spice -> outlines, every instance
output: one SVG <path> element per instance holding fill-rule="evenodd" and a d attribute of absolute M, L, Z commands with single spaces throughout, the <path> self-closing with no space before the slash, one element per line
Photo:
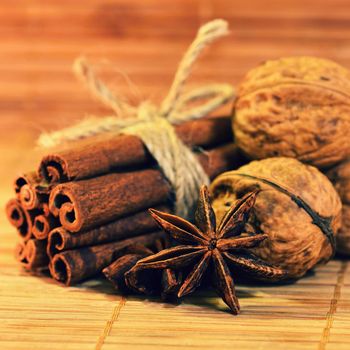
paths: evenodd
<path fill-rule="evenodd" d="M 155 231 L 158 227 L 147 211 L 142 211 L 135 214 L 124 217 L 117 220 L 95 228 L 87 231 L 77 232 L 70 232 L 62 227 L 57 227 L 50 232 L 48 239 L 47 253 L 51 258 L 56 254 L 62 251 L 75 249 L 80 247 L 97 245 L 129 238 L 150 232 Z M 169 209 L 164 205 L 156 207 L 164 211 L 169 211 Z"/>
<path fill-rule="evenodd" d="M 36 270 L 40 269 L 43 270 L 48 268 L 48 264 L 49 260 L 46 251 L 46 246 L 47 242 L 44 240 L 33 239 L 29 239 L 27 242 L 18 244 L 15 251 L 15 255 L 16 259 L 20 262 L 23 267 L 28 270 Z"/>
<path fill-rule="evenodd" d="M 273 280 L 282 278 L 286 275 L 283 270 L 275 268 L 265 263 L 249 252 L 250 249 L 258 245 L 269 236 L 262 234 L 244 233 L 244 229 L 258 192 L 252 192 L 236 203 L 225 215 L 217 227 L 215 215 L 210 203 L 207 187 L 203 186 L 200 191 L 200 197 L 195 215 L 196 226 L 177 216 L 150 209 L 151 214 L 160 227 L 181 245 L 161 251 L 157 254 L 142 259 L 127 274 L 127 283 L 139 289 L 138 273 L 143 270 L 154 269 L 169 269 L 180 270 L 189 269 L 189 273 L 184 280 L 177 294 L 179 298 L 194 291 L 200 284 L 207 269 L 212 265 L 214 272 L 213 283 L 218 292 L 235 315 L 239 312 L 239 304 L 235 292 L 233 280 L 229 269 L 229 265 L 261 279 Z"/>
<path fill-rule="evenodd" d="M 12 225 L 16 228 L 19 235 L 24 241 L 28 241 L 29 239 L 33 237 L 32 233 L 35 217 L 42 214 L 42 211 L 38 209 L 29 210 L 25 210 L 18 199 L 11 199 L 7 204 L 5 209 L 8 219 Z"/>
<path fill-rule="evenodd" d="M 290 57 L 266 62 L 249 72 L 240 85 L 234 111 L 233 128 L 237 145 L 252 159 L 261 159 L 277 156 L 293 157 L 303 162 L 319 167 L 325 168 L 340 162 L 350 156 L 350 140 L 348 133 L 350 126 L 350 72 L 336 63 L 329 60 L 313 57 Z"/>
<path fill-rule="evenodd" d="M 127 285 L 127 281 L 125 281 L 125 273 L 135 266 L 140 259 L 170 247 L 169 240 L 167 237 L 163 237 L 157 240 L 156 240 L 153 247 L 146 248 L 145 246 L 134 246 L 128 250 L 132 253 L 120 257 L 102 271 L 108 280 L 111 281 L 117 291 L 121 293 L 129 293 L 131 289 L 136 289 L 131 286 Z M 169 269 L 166 269 L 162 271 L 150 271 L 143 279 L 148 281 L 143 284 L 144 292 L 148 294 L 157 293 L 161 292 L 163 299 L 171 298 L 174 293 L 176 293 L 180 283 L 181 282 L 180 275 L 173 270 Z"/>
<path fill-rule="evenodd" d="M 49 203 L 50 210 L 55 216 L 59 216 L 62 226 L 69 231 L 76 232 L 89 229 L 148 208 L 172 200 L 173 190 L 161 171 L 156 169 L 145 169 L 127 172 L 113 173 L 89 179 L 69 182 L 57 185 L 51 193 Z M 224 171 L 242 163 L 243 161 L 238 152 L 236 146 L 229 144 L 198 155 L 198 157 L 208 176 L 212 178 Z"/>
<path fill-rule="evenodd" d="M 17 254 L 17 258 L 29 269 L 44 268 L 43 261 L 48 266 L 47 255 L 51 259 L 50 270 L 54 278 L 68 284 L 75 283 L 100 271 L 105 267 L 104 263 L 96 268 L 92 260 L 87 264 L 83 264 L 80 272 L 81 257 L 91 254 L 101 260 L 99 247 L 103 244 L 111 244 L 126 239 L 154 232 L 157 226 L 145 209 L 151 205 L 162 211 L 171 211 L 173 192 L 167 181 L 151 159 L 146 168 L 136 169 L 131 167 L 124 170 L 82 180 L 50 185 L 33 172 L 18 177 L 15 182 L 15 192 L 18 199 L 11 200 L 6 209 L 10 222 L 17 228 L 22 239 L 26 241 L 34 238 L 42 240 L 40 254 L 46 257 L 39 263 L 29 263 L 25 253 L 25 243 L 19 244 L 23 249 L 18 249 L 24 254 Z M 229 118 L 208 118 L 203 124 L 199 120 L 187 125 L 192 125 L 184 134 L 191 145 L 195 141 L 216 145 L 221 143 L 218 131 L 222 132 L 224 144 L 208 150 L 202 149 L 196 154 L 206 172 L 212 178 L 223 171 L 231 168 L 233 164 L 240 164 L 244 161 L 234 144 L 225 143 L 227 132 L 233 138 L 229 126 Z M 153 277 L 158 289 L 167 297 L 173 293 L 178 285 L 181 276 L 167 269 L 162 275 Z M 72 144 L 70 153 L 68 148 L 67 153 L 79 163 L 78 155 L 73 153 L 76 144 Z M 111 253 L 107 265 L 115 260 L 115 256 Z M 94 138 L 90 138 L 91 147 L 94 147 Z M 70 163 L 71 170 L 78 165 Z M 183 125 L 179 125 L 176 130 L 181 130 Z M 161 280 L 163 285 L 159 288 Z M 34 209 L 28 210 L 28 206 Z"/>
<path fill-rule="evenodd" d="M 51 193 L 50 197 L 49 206 L 52 213 L 58 216 L 63 227 L 72 232 L 76 232 L 99 226 L 126 215 L 145 209 L 149 206 L 156 205 L 166 202 L 169 198 L 170 186 L 159 171 L 154 169 L 141 170 L 125 173 L 113 173 L 90 179 L 71 182 L 61 184 L 55 187 Z"/>
<path fill-rule="evenodd" d="M 51 214 L 46 215 L 42 214 L 43 215 L 37 215 L 34 220 L 32 232 L 33 236 L 37 239 L 47 239 L 50 231 L 52 231 L 52 230 L 60 225 L 59 220 Z"/>
<path fill-rule="evenodd" d="M 337 252 L 341 254 L 349 256 L 350 254 L 350 205 L 348 204 L 343 204 L 342 215 L 342 225 L 338 233 L 337 238 Z"/>
<path fill-rule="evenodd" d="M 126 254 L 120 257 L 116 260 L 110 265 L 102 270 L 103 273 L 107 279 L 111 282 L 118 293 L 127 293 L 129 290 L 125 283 L 125 273 L 131 269 L 138 261 L 144 257 L 153 253 L 150 249 L 148 252 L 143 254 L 141 253 L 134 253 Z"/>
<path fill-rule="evenodd" d="M 342 253 L 340 254 L 350 255 L 350 193 L 350 160 L 346 160 L 327 171 L 326 174 L 329 178 L 333 184 L 339 195 L 342 201 L 342 225 L 338 233 L 336 238 L 337 242 L 337 252 Z"/>
<path fill-rule="evenodd" d="M 42 179 L 37 172 L 29 172 L 16 178 L 14 185 L 15 192 L 20 202 L 24 209 L 29 210 L 38 209 L 48 202 L 49 193 L 52 188 L 52 186 Z"/>
<path fill-rule="evenodd" d="M 30 171 L 32 172 L 25 173 L 17 177 L 14 182 L 14 188 L 15 192 L 19 197 L 22 187 L 28 185 L 34 185 L 38 183 L 40 183 L 41 180 L 40 177 L 36 171 Z"/>
<path fill-rule="evenodd" d="M 58 150 L 51 150 L 43 157 L 38 174 L 31 172 L 16 180 L 16 194 L 20 201 L 20 209 L 31 208 L 33 216 L 27 231 L 21 235 L 27 240 L 34 236 L 47 245 L 46 249 L 50 259 L 50 270 L 54 278 L 68 284 L 77 282 L 94 275 L 123 254 L 137 254 L 125 249 L 138 244 L 146 244 L 158 234 L 144 217 L 135 217 L 151 206 L 166 206 L 165 210 L 174 210 L 188 214 L 196 200 L 197 190 L 201 183 L 208 183 L 211 178 L 243 161 L 233 142 L 229 117 L 204 117 L 233 99 L 233 87 L 227 84 L 214 84 L 184 93 L 185 84 L 191 73 L 192 66 L 204 48 L 216 39 L 228 33 L 226 21 L 216 20 L 203 26 L 181 61 L 173 83 L 163 102 L 158 106 L 146 100 L 138 106 L 130 105 L 121 97 L 115 95 L 95 74 L 84 58 L 77 59 L 73 69 L 88 86 L 93 94 L 114 112 L 114 116 L 103 118 L 91 118 L 68 128 L 51 133 L 43 133 L 37 142 L 43 147 L 63 146 Z M 165 292 L 173 291 L 180 278 L 169 270 L 162 277 Z M 129 243 L 119 239 L 127 239 Z"/>
<path fill-rule="evenodd" d="M 144 145 L 139 137 L 131 135 L 123 135 L 112 133 L 106 133 L 101 135 L 78 141 L 59 151 L 50 153 L 42 159 L 39 169 L 39 173 L 49 182 L 62 182 L 89 178 L 108 173 L 112 171 L 127 169 L 131 167 L 142 166 L 153 163 L 153 158 Z M 221 144 L 232 142 L 232 133 L 230 130 L 230 117 L 212 117 L 199 120 L 187 122 L 176 126 L 176 130 L 177 134 L 182 141 L 189 146 L 194 148 L 199 147 L 211 148 Z"/>
<path fill-rule="evenodd" d="M 101 272 L 105 267 L 109 265 L 117 258 L 129 252 L 129 249 L 135 245 L 152 246 L 156 240 L 163 236 L 163 232 L 155 232 L 115 242 L 112 242 L 99 245 L 84 247 L 72 250 L 68 250 L 55 255 L 52 259 L 49 266 L 52 277 L 58 281 L 65 283 L 67 285 L 71 285 L 80 282 Z"/>
<path fill-rule="evenodd" d="M 25 242 L 22 241 L 16 245 L 15 250 L 15 258 L 19 263 L 24 264 L 26 263 L 25 250 Z"/>
<path fill-rule="evenodd" d="M 227 208 L 235 201 L 253 190 L 261 190 L 257 199 L 253 213 L 250 218 L 249 223 L 255 232 L 260 232 L 270 237 L 252 251 L 265 261 L 282 268 L 287 271 L 290 278 L 297 278 L 302 276 L 317 264 L 326 262 L 333 256 L 335 249 L 335 236 L 341 224 L 341 203 L 338 195 L 327 177 L 314 167 L 303 164 L 297 160 L 290 158 L 276 157 L 252 162 L 236 170 L 224 173 L 215 179 L 211 186 L 214 211 L 219 218 L 223 217 Z"/>
<path fill-rule="evenodd" d="M 7 202 L 5 209 L 9 222 L 15 227 L 19 229 L 22 233 L 23 231 L 23 236 L 25 236 L 25 231 L 24 227 L 26 224 L 26 219 L 24 211 L 18 199 L 12 199 Z"/>

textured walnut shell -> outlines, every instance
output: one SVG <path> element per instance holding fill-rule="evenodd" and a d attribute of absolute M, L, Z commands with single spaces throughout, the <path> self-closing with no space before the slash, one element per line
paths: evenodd
<path fill-rule="evenodd" d="M 350 255 L 350 159 L 334 167 L 325 174 L 329 177 L 337 191 L 343 203 L 342 218 L 342 225 L 338 233 L 337 238 L 337 252 L 343 254 Z"/>
<path fill-rule="evenodd" d="M 337 235 L 337 252 L 344 255 L 350 256 L 350 205 L 346 204 L 343 204 L 342 215 L 342 225 Z"/>
<path fill-rule="evenodd" d="M 350 159 L 349 159 L 334 167 L 326 172 L 326 174 L 330 179 L 341 198 L 342 202 L 350 205 Z"/>
<path fill-rule="evenodd" d="M 297 278 L 303 275 L 317 264 L 328 260 L 333 255 L 332 241 L 341 224 L 341 203 L 338 195 L 328 178 L 314 167 L 303 164 L 297 160 L 290 158 L 277 157 L 252 162 L 236 170 L 224 173 L 217 177 L 211 185 L 211 193 L 213 201 L 213 206 L 219 221 L 235 200 L 239 199 L 247 193 L 257 188 L 261 189 L 256 201 L 253 212 L 250 217 L 247 229 L 252 229 L 256 232 L 262 232 L 269 235 L 269 240 L 264 241 L 259 247 L 254 249 L 255 254 L 271 264 L 284 268 L 288 273 L 290 278 Z M 319 218 L 324 218 L 328 223 L 330 239 L 326 236 L 324 231 L 301 205 L 301 202 L 309 206 L 310 211 Z"/>
<path fill-rule="evenodd" d="M 249 72 L 241 84 L 238 91 L 238 97 L 235 104 L 233 122 L 233 129 L 238 146 L 250 159 L 261 159 L 277 156 L 294 157 L 306 163 L 322 168 L 333 165 L 349 157 L 350 153 L 350 139 L 348 135 L 350 128 L 350 72 L 334 62 L 323 59 L 311 57 L 291 57 L 267 62 Z"/>

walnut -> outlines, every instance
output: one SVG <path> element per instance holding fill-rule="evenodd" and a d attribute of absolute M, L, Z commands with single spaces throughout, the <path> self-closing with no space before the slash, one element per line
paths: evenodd
<path fill-rule="evenodd" d="M 337 241 L 337 252 L 341 254 L 349 256 L 350 254 L 350 205 L 348 204 L 343 204 L 342 215 L 342 225 L 338 233 L 336 241 Z"/>
<path fill-rule="evenodd" d="M 342 201 L 344 203 L 350 204 L 350 159 L 349 159 L 327 171 L 326 174 L 329 178 L 333 184 L 335 188 L 339 194 Z"/>
<path fill-rule="evenodd" d="M 329 261 L 334 252 L 334 237 L 341 224 L 341 201 L 333 186 L 326 176 L 314 167 L 303 164 L 296 159 L 279 157 L 252 162 L 236 170 L 221 174 L 214 180 L 211 186 L 211 193 L 213 200 L 213 206 L 219 221 L 227 209 L 233 202 L 252 190 L 261 189 L 246 229 L 248 231 L 267 233 L 270 239 L 254 250 L 255 254 L 264 260 L 279 267 L 286 269 L 290 278 L 299 278 L 318 263 Z"/>
<path fill-rule="evenodd" d="M 267 62 L 249 72 L 238 89 L 238 97 L 235 104 L 233 122 L 233 128 L 237 144 L 250 159 L 261 159 L 277 156 L 283 156 L 296 158 L 304 162 L 321 168 L 333 165 L 350 156 L 350 139 L 348 135 L 350 128 L 350 72 L 336 63 L 328 60 L 311 57 L 291 57 Z"/>
<path fill-rule="evenodd" d="M 349 159 L 329 170 L 326 174 L 329 177 L 338 193 L 339 194 L 343 204 L 342 217 L 342 225 L 338 233 L 337 238 L 337 252 L 343 254 L 350 255 L 350 159 Z"/>

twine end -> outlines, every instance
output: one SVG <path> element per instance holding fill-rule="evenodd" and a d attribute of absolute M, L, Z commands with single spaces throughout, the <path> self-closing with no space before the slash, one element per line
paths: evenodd
<path fill-rule="evenodd" d="M 50 133 L 42 133 L 39 137 L 37 141 L 37 147 L 44 148 L 51 148 L 57 145 L 57 142 L 52 137 Z"/>
<path fill-rule="evenodd" d="M 229 34 L 229 22 L 223 19 L 215 19 L 213 20 L 208 22 L 201 26 L 199 30 L 198 31 L 198 35 L 203 35 L 208 36 L 208 35 L 216 37 L 220 37 Z"/>

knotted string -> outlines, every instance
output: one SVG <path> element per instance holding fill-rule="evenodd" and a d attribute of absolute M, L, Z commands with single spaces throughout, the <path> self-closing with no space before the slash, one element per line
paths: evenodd
<path fill-rule="evenodd" d="M 115 96 L 111 90 L 95 75 L 91 67 L 84 58 L 77 59 L 74 64 L 74 71 L 77 75 L 88 87 L 92 94 L 104 104 L 115 112 L 116 116 L 87 119 L 71 127 L 54 132 L 41 134 L 38 140 L 39 146 L 44 147 L 56 146 L 66 141 L 71 141 L 110 131 L 138 136 L 156 160 L 175 192 L 175 211 L 177 215 L 188 217 L 197 201 L 200 185 L 209 183 L 209 179 L 198 160 L 189 148 L 177 137 L 173 125 L 201 118 L 234 98 L 233 88 L 227 84 L 213 84 L 192 90 L 188 93 L 183 93 L 185 84 L 192 71 L 193 65 L 204 48 L 217 39 L 228 34 L 228 25 L 226 21 L 218 19 L 207 23 L 200 28 L 195 39 L 189 47 L 181 61 L 168 94 L 159 107 L 147 101 L 142 102 L 139 106 L 133 106 L 126 102 L 120 97 Z M 197 106 L 189 107 L 193 102 L 197 102 Z"/>

